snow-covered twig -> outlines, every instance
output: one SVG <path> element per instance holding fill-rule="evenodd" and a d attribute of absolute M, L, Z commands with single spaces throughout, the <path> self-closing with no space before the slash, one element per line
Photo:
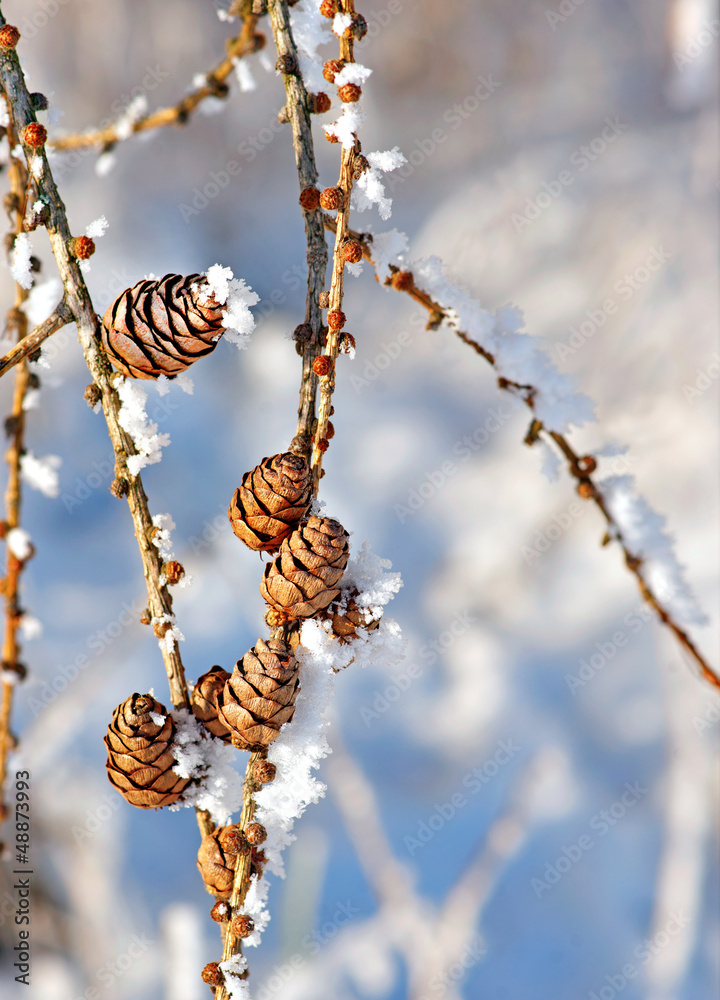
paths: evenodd
<path fill-rule="evenodd" d="M 682 568 L 674 555 L 672 539 L 664 532 L 663 521 L 633 489 L 616 505 L 611 500 L 618 497 L 617 486 L 593 476 L 597 464 L 593 456 L 577 454 L 567 436 L 567 430 L 592 418 L 587 398 L 574 392 L 566 378 L 552 368 L 545 353 L 527 343 L 533 339 L 517 332 L 522 314 L 508 307 L 495 315 L 479 307 L 470 297 L 440 277 L 438 266 L 425 267 L 425 277 L 386 254 L 376 263 L 373 236 L 350 231 L 350 236 L 361 244 L 363 255 L 377 270 L 382 284 L 407 294 L 431 313 L 428 326 L 435 328 L 444 323 L 468 346 L 487 361 L 497 372 L 499 388 L 521 399 L 534 414 L 525 442 L 530 445 L 544 438 L 553 443 L 565 458 L 569 474 L 575 479 L 580 496 L 596 505 L 608 524 L 604 543 L 615 541 L 621 548 L 627 568 L 635 576 L 639 589 L 663 625 L 670 629 L 694 662 L 704 680 L 720 691 L 720 676 L 699 650 L 681 622 L 689 620 L 700 623 L 704 620 L 682 576 Z M 457 306 L 472 319 L 474 337 L 461 327 Z M 519 381 L 512 368 L 539 375 L 535 382 Z M 334 218 L 324 216 L 325 227 L 333 233 L 337 228 Z M 444 290 L 451 303 L 442 301 L 438 292 Z M 407 241 L 395 242 L 400 254 Z M 655 581 L 666 581 L 662 591 Z M 624 521 L 620 511 L 624 510 L 628 516 Z"/>

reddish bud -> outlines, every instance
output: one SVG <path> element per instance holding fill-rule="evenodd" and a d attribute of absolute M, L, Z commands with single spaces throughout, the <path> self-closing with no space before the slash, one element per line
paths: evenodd
<path fill-rule="evenodd" d="M 353 335 L 347 332 L 344 332 L 340 340 L 339 349 L 343 353 L 348 354 L 356 349 L 356 341 Z"/>
<path fill-rule="evenodd" d="M 36 122 L 32 122 L 26 126 L 22 134 L 22 139 L 24 144 L 34 149 L 38 149 L 43 147 L 47 139 L 47 132 L 44 126 Z"/>
<path fill-rule="evenodd" d="M 266 760 L 261 760 L 255 765 L 254 774 L 255 780 L 261 784 L 271 783 L 276 775 L 276 765 Z"/>
<path fill-rule="evenodd" d="M 320 203 L 320 193 L 316 187 L 307 187 L 300 192 L 299 203 L 302 208 L 308 211 L 313 211 L 317 209 Z"/>
<path fill-rule="evenodd" d="M 367 33 L 367 22 L 365 18 L 362 14 L 356 14 L 353 18 L 350 30 L 355 39 L 362 39 Z"/>
<path fill-rule="evenodd" d="M 71 255 L 80 260 L 86 260 L 95 253 L 95 244 L 92 238 L 85 236 L 71 238 L 68 242 L 68 248 Z"/>
<path fill-rule="evenodd" d="M 239 914 L 232 919 L 231 926 L 232 933 L 237 937 L 243 939 L 248 937 L 254 931 L 254 922 L 251 917 L 245 914 Z"/>
<path fill-rule="evenodd" d="M 263 843 L 267 838 L 267 830 L 263 825 L 257 822 L 252 822 L 244 830 L 246 838 L 251 845 L 258 845 Z"/>
<path fill-rule="evenodd" d="M 329 421 L 327 425 L 326 434 L 326 438 L 329 440 L 334 437 L 335 433 L 334 425 Z"/>
<path fill-rule="evenodd" d="M 222 923 L 229 921 L 230 917 L 230 908 L 227 902 L 221 901 L 217 901 L 210 911 L 210 916 L 215 922 Z"/>
<path fill-rule="evenodd" d="M 577 464 L 578 470 L 583 474 L 588 475 L 594 472 L 597 467 L 597 463 L 594 457 L 590 455 L 578 459 Z"/>
<path fill-rule="evenodd" d="M 13 25 L 5 24 L 0 30 L 0 47 L 8 49 L 14 49 L 16 46 L 21 36 L 19 30 Z"/>
<path fill-rule="evenodd" d="M 325 188 L 320 195 L 320 206 L 327 211 L 334 211 L 340 208 L 343 203 L 343 191 L 337 187 Z"/>
<path fill-rule="evenodd" d="M 352 263 L 356 263 L 362 260 L 363 253 L 361 244 L 355 240 L 351 239 L 347 239 L 342 243 L 341 252 L 344 260 Z"/>
<path fill-rule="evenodd" d="M 331 98 L 323 91 L 310 95 L 310 109 L 312 114 L 323 114 L 330 110 L 331 106 Z"/>
<path fill-rule="evenodd" d="M 339 330 L 345 325 L 346 319 L 345 313 L 339 310 L 336 310 L 329 312 L 327 317 L 328 325 L 331 329 Z"/>
<path fill-rule="evenodd" d="M 595 488 L 591 482 L 587 481 L 581 481 L 577 487 L 578 494 L 584 499 L 592 499 L 596 494 Z"/>
<path fill-rule="evenodd" d="M 346 64 L 345 60 L 339 59 L 334 59 L 326 62 L 323 69 L 323 76 L 326 81 L 330 83 L 334 83 L 336 75 L 343 69 Z"/>
<path fill-rule="evenodd" d="M 218 962 L 211 962 L 206 965 L 203 970 L 201 976 L 204 982 L 209 985 L 214 987 L 223 985 L 224 981 L 224 977 Z"/>
<path fill-rule="evenodd" d="M 184 567 L 177 560 L 172 560 L 164 564 L 163 568 L 167 581 L 168 585 L 176 585 L 184 577 L 185 573 Z"/>
<path fill-rule="evenodd" d="M 352 83 L 348 83 L 338 88 L 338 96 L 343 103 L 353 103 L 358 101 L 362 94 L 361 88 L 357 85 Z"/>
<path fill-rule="evenodd" d="M 338 7 L 337 0 L 322 0 L 319 8 L 321 15 L 327 18 L 333 18 L 338 11 Z"/>
<path fill-rule="evenodd" d="M 322 453 L 325 453 L 329 447 L 329 440 L 325 437 L 320 439 L 317 443 L 318 450 Z"/>
<path fill-rule="evenodd" d="M 313 371 L 317 376 L 322 377 L 327 376 L 333 370 L 333 360 L 327 355 L 321 355 L 316 357 L 313 363 Z"/>
<path fill-rule="evenodd" d="M 393 288 L 399 291 L 406 291 L 413 286 L 413 276 L 411 272 L 407 271 L 396 271 L 391 278 L 390 283 Z"/>

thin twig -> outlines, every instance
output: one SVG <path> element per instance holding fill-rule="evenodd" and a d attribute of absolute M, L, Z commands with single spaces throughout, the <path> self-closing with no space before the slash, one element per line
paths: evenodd
<path fill-rule="evenodd" d="M 96 387 L 100 390 L 102 405 L 115 457 L 115 494 L 126 495 L 142 560 L 148 595 L 148 608 L 153 619 L 172 615 L 172 600 L 166 584 L 161 582 L 162 561 L 153 540 L 156 532 L 140 476 L 132 476 L 127 465 L 127 458 L 137 454 L 134 443 L 119 421 L 120 403 L 114 384 L 120 377 L 113 372 L 100 344 L 97 318 L 78 262 L 71 252 L 72 237 L 64 204 L 59 194 L 43 148 L 27 146 L 25 132 L 28 125 L 36 121 L 34 108 L 15 49 L 1 48 L 0 53 L 0 85 L 6 97 L 13 125 L 22 143 L 29 171 L 34 175 L 38 195 L 48 207 L 47 230 L 65 292 L 65 302 L 76 324 L 85 359 Z M 169 682 L 171 701 L 176 708 L 189 708 L 189 698 L 183 665 L 178 648 L 176 642 L 169 648 L 164 644 L 161 651 Z M 198 811 L 198 820 L 202 834 L 211 832 L 212 825 L 206 812 Z M 0 27 L 7 22 L 0 11 Z"/>
<path fill-rule="evenodd" d="M 645 574 L 643 559 L 631 551 L 620 527 L 610 511 L 600 487 L 594 480 L 585 463 L 589 456 L 578 456 L 566 436 L 545 428 L 541 421 L 534 417 L 525 443 L 532 443 L 542 435 L 552 440 L 565 457 L 570 475 L 576 480 L 581 496 L 595 503 L 605 519 L 609 529 L 605 541 L 616 541 L 622 550 L 627 568 L 634 576 L 643 598 L 653 609 L 663 625 L 669 628 L 694 662 L 704 680 L 720 691 L 720 677 L 699 650 L 687 632 L 675 620 L 649 583 Z M 385 280 L 385 285 L 406 293 L 430 312 L 429 327 L 437 327 L 447 316 L 446 310 L 422 289 L 416 286 L 412 272 L 390 265 L 391 276 Z M 532 412 L 537 391 L 533 386 L 523 385 L 503 377 L 498 377 L 499 388 L 521 398 Z M 463 331 L 455 329 L 457 336 L 495 368 L 495 357 Z M 372 249 L 372 238 L 365 234 L 350 231 L 349 235 L 361 244 L 364 256 L 374 268 Z M 330 231 L 336 231 L 336 221 L 325 214 L 324 225 Z M 401 282 L 392 279 L 401 272 L 403 277 Z"/>
<path fill-rule="evenodd" d="M 24 359 L 38 350 L 42 343 L 72 320 L 72 312 L 63 299 L 47 319 L 37 326 L 28 334 L 21 339 L 4 357 L 0 358 L 0 377 Z"/>
<path fill-rule="evenodd" d="M 205 75 L 205 83 L 193 89 L 174 105 L 158 109 L 130 123 L 116 121 L 104 127 L 81 133 L 74 133 L 50 138 L 49 143 L 55 151 L 82 149 L 98 146 L 104 151 L 109 151 L 115 145 L 136 133 L 171 126 L 180 126 L 187 123 L 191 115 L 202 102 L 209 97 L 224 98 L 230 93 L 226 80 L 233 71 L 238 60 L 264 48 L 266 36 L 255 30 L 258 18 L 252 14 L 244 19 L 240 34 L 226 42 L 227 55 L 216 67 Z"/>
<path fill-rule="evenodd" d="M 2 592 L 5 599 L 5 620 L 2 644 L 2 661 L 3 679 L 0 706 L 0 824 L 4 821 L 8 809 L 4 800 L 8 758 L 12 741 L 10 729 L 13 697 L 16 684 L 24 675 L 25 669 L 20 663 L 20 649 L 18 634 L 22 616 L 20 601 L 20 578 L 29 556 L 20 559 L 6 542 L 6 571 L 2 586 Z M 22 494 L 21 475 L 21 459 L 25 449 L 25 413 L 24 406 L 30 375 L 27 362 L 23 360 L 16 370 L 11 414 L 5 427 L 10 441 L 5 457 L 8 467 L 8 478 L 5 496 L 5 515 L 3 528 L 6 534 L 20 526 Z M 9 167 L 10 190 L 15 197 L 11 200 L 9 254 L 16 236 L 23 232 L 23 194 L 27 187 L 28 173 L 24 163 L 11 154 Z M 23 340 L 27 330 L 27 317 L 22 307 L 29 292 L 16 281 L 14 303 L 9 312 L 7 326 L 16 331 L 18 340 Z M 7 132 L 11 153 L 17 146 L 16 130 L 9 126 Z"/>

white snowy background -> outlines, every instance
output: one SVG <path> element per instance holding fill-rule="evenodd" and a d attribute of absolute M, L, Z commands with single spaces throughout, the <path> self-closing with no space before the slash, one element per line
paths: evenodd
<path fill-rule="evenodd" d="M 408 298 L 378 288 L 367 265 L 347 282 L 346 310 L 358 353 L 339 362 L 335 428 L 321 491 L 329 512 L 401 573 L 405 584 L 388 609 L 409 644 L 402 664 L 352 665 L 337 677 L 327 739 L 333 751 L 316 772 L 329 793 L 303 815 L 283 856 L 286 878 L 269 877 L 271 922 L 249 955 L 254 998 L 460 998 L 709 1000 L 718 990 L 717 756 L 720 709 L 673 640 L 646 614 L 618 550 L 599 546 L 605 529 L 594 507 L 580 504 L 566 475 L 547 481 L 547 454 L 523 445 L 529 415 L 496 389 L 492 371 L 447 329 L 429 332 Z M 588 0 L 584 2 L 376 0 L 360 6 L 371 28 L 356 57 L 374 71 L 364 86 L 363 151 L 402 151 L 409 164 L 384 177 L 393 217 L 370 209 L 353 217 L 358 228 L 407 233 L 413 260 L 436 254 L 486 309 L 519 306 L 530 334 L 547 337 L 552 358 L 595 401 L 598 420 L 573 436 L 581 453 L 620 443 L 630 450 L 601 459 L 605 474 L 632 475 L 652 507 L 666 517 L 689 582 L 710 623 L 692 632 L 715 666 L 718 646 L 717 7 L 713 0 Z M 103 420 L 81 398 L 89 377 L 70 329 L 54 335 L 28 424 L 26 473 L 42 490 L 26 490 L 23 527 L 10 544 L 37 547 L 24 578 L 29 678 L 18 691 L 16 726 L 33 780 L 33 983 L 29 990 L 12 982 L 11 874 L 0 871 L 0 986 L 11 1000 L 197 1000 L 208 995 L 198 970 L 219 957 L 218 936 L 194 863 L 199 835 L 191 809 L 147 814 L 125 804 L 105 780 L 102 737 L 116 703 L 151 688 L 167 705 L 165 676 L 154 636 L 137 619 L 145 604 L 142 574 L 126 506 L 110 496 L 111 455 Z M 219 261 L 259 293 L 258 325 L 245 351 L 224 342 L 191 370 L 194 392 L 146 383 L 148 416 L 172 442 L 143 474 L 153 514 L 171 513 L 173 550 L 194 580 L 174 597 L 183 657 L 193 680 L 215 663 L 230 668 L 265 630 L 258 584 L 262 563 L 232 536 L 224 512 L 241 475 L 264 456 L 285 449 L 294 431 L 300 365 L 288 335 L 303 318 L 305 249 L 289 129 L 276 125 L 283 87 L 262 53 L 243 63 L 226 102 L 208 102 L 185 127 L 133 138 L 99 161 L 95 151 L 58 159 L 56 173 L 75 233 L 105 215 L 109 224 L 86 277 L 99 312 L 145 274 L 202 272 Z M 72 130 L 170 103 L 220 59 L 231 26 L 217 18 L 222 3 L 5 0 L 2 13 L 24 34 L 18 49 L 33 87 L 51 97 L 50 128 Z M 336 183 L 339 147 L 322 138 L 332 112 L 315 121 L 322 188 Z M 29 238 L 44 267 L 38 283 L 55 276 L 42 229 Z M 0 273 L 3 300 L 12 301 L 8 269 Z M 6 413 L 12 375 L 0 383 Z"/>

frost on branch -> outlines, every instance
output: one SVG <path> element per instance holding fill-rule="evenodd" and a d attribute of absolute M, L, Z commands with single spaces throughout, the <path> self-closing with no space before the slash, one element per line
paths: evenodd
<path fill-rule="evenodd" d="M 224 961 L 219 963 L 219 967 L 225 976 L 225 987 L 230 1000 L 252 1000 L 249 986 L 245 980 L 238 978 L 247 968 L 247 961 L 243 955 L 236 954 Z"/>
<path fill-rule="evenodd" d="M 236 344 L 240 350 L 246 347 L 255 325 L 255 321 L 249 307 L 257 304 L 260 300 L 258 295 L 241 279 L 234 278 L 232 269 L 216 264 L 209 268 L 205 275 L 207 286 L 200 301 L 205 304 L 212 296 L 217 304 L 227 306 L 222 314 L 222 320 L 225 331 L 225 339 Z"/>
<path fill-rule="evenodd" d="M 153 543 L 157 548 L 162 558 L 167 561 L 173 559 L 173 554 L 171 532 L 176 528 L 176 524 L 170 514 L 159 513 L 153 516 L 152 521 L 156 529 L 157 529 L 153 537 Z"/>
<path fill-rule="evenodd" d="M 311 92 L 324 89 L 325 83 L 322 76 L 323 62 L 317 49 L 333 40 L 328 19 L 321 15 L 316 0 L 301 0 L 290 9 L 290 20 L 292 32 L 298 54 L 300 69 L 307 89 Z"/>
<path fill-rule="evenodd" d="M 159 433 L 157 424 L 149 419 L 145 410 L 147 394 L 134 380 L 122 378 L 117 390 L 122 405 L 118 417 L 120 425 L 131 437 L 139 454 L 129 456 L 127 460 L 128 471 L 135 477 L 144 467 L 159 462 L 162 456 L 162 448 L 170 444 L 169 433 Z"/>
<path fill-rule="evenodd" d="M 370 168 L 363 173 L 357 181 L 352 197 L 353 206 L 357 211 L 361 212 L 377 204 L 380 216 L 384 221 L 391 217 L 392 200 L 386 196 L 382 178 L 382 174 L 397 169 L 408 161 L 396 146 L 391 150 L 382 152 L 374 152 L 367 155 Z"/>
<path fill-rule="evenodd" d="M 115 129 L 118 139 L 122 141 L 128 139 L 132 134 L 134 125 L 147 114 L 148 108 L 148 104 L 147 99 L 143 93 L 135 97 L 126 108 L 115 124 Z"/>
<path fill-rule="evenodd" d="M 21 477 L 33 488 L 54 499 L 59 493 L 59 483 L 58 470 L 62 463 L 62 459 L 55 455 L 48 455 L 41 458 L 36 457 L 31 450 L 21 455 L 20 464 Z"/>
<path fill-rule="evenodd" d="M 598 484 L 609 511 L 620 529 L 624 543 L 632 554 L 642 559 L 644 572 L 650 586 L 664 605 L 681 624 L 707 624 L 707 618 L 700 608 L 684 575 L 684 568 L 679 562 L 674 550 L 674 540 L 666 530 L 666 518 L 656 512 L 642 495 L 638 494 L 633 476 L 609 476 Z"/>
<path fill-rule="evenodd" d="M 32 556 L 33 548 L 31 538 L 28 532 L 21 528 L 17 527 L 10 530 L 6 536 L 6 543 L 9 549 L 16 558 L 23 561 Z"/>
<path fill-rule="evenodd" d="M 31 267 L 32 245 L 27 233 L 19 233 L 16 237 L 10 259 L 10 268 L 13 279 L 24 289 L 31 289 L 33 282 Z"/>
<path fill-rule="evenodd" d="M 242 808 L 242 779 L 232 764 L 238 757 L 237 751 L 231 746 L 209 734 L 190 712 L 184 709 L 178 709 L 173 712 L 177 730 L 173 746 L 175 761 L 173 771 L 181 777 L 191 778 L 191 783 L 183 793 L 182 800 L 171 807 L 174 811 L 182 806 L 207 810 L 215 824 L 222 826 L 229 822 L 233 814 Z"/>

